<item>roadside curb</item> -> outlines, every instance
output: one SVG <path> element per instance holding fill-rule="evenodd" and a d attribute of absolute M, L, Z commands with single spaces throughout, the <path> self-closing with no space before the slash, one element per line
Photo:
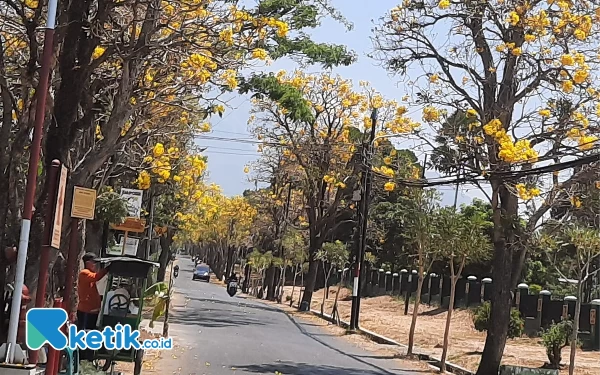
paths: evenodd
<path fill-rule="evenodd" d="M 359 327 L 357 331 L 364 336 L 375 342 L 380 344 L 398 346 L 403 348 L 407 348 L 407 345 L 403 344 L 379 334 Z M 446 361 L 446 371 L 458 375 L 475 375 L 471 371 L 450 362 Z M 415 352 L 415 354 L 419 360 L 428 362 L 429 365 L 439 370 L 441 360 L 428 354 Z M 311 309 L 309 312 L 315 316 L 335 324 L 336 323 L 332 316 L 328 314 L 322 313 L 319 311 Z M 344 328 L 349 328 L 349 323 L 340 319 L 340 325 Z"/>
<path fill-rule="evenodd" d="M 403 348 L 407 348 L 407 345 L 401 343 L 379 334 L 359 327 L 357 330 L 358 333 L 366 337 L 370 340 L 379 344 L 397 346 Z M 427 362 L 430 367 L 438 371 L 440 366 L 441 360 L 425 353 L 414 352 L 414 355 L 421 361 Z M 453 374 L 460 375 L 475 375 L 475 373 L 462 367 L 447 361 L 446 362 L 446 371 Z M 327 321 L 336 325 L 336 320 L 331 315 L 312 309 L 307 312 L 319 318 Z M 237 296 L 247 299 L 252 299 L 263 302 L 265 302 L 249 294 L 241 293 Z M 339 324 L 342 328 L 349 329 L 349 323 L 340 319 Z M 273 304 L 276 306 L 287 315 L 290 315 L 288 311 L 279 307 L 279 304 Z"/>

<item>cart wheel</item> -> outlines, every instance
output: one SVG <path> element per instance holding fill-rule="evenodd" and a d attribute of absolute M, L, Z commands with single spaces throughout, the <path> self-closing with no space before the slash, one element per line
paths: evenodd
<path fill-rule="evenodd" d="M 110 359 L 107 359 L 104 364 L 101 370 L 101 371 L 106 372 L 108 372 L 110 369 L 112 362 Z"/>
<path fill-rule="evenodd" d="M 143 361 L 144 354 L 144 350 L 142 349 L 138 349 L 135 354 L 134 367 L 134 375 L 140 375 L 141 373 Z"/>

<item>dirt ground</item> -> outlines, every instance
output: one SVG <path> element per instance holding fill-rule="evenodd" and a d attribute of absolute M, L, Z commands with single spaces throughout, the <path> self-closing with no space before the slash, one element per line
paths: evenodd
<path fill-rule="evenodd" d="M 360 326 L 364 328 L 386 336 L 400 343 L 407 343 L 412 311 L 412 304 L 408 313 L 405 317 L 403 301 L 391 296 L 380 296 L 361 300 Z M 448 357 L 450 362 L 470 370 L 476 370 L 485 341 L 485 334 L 474 329 L 470 311 L 464 310 L 455 310 L 452 318 L 450 347 Z M 425 305 L 421 305 L 416 329 L 415 340 L 416 352 L 425 353 L 440 358 L 446 315 L 446 311 Z M 541 343 L 541 339 L 521 338 L 507 341 L 502 364 L 532 367 L 542 367 L 547 359 L 545 349 Z M 596 375 L 600 373 L 600 352 L 594 352 L 578 350 L 576 358 L 576 375 Z M 351 290 L 341 289 L 337 308 L 343 321 L 349 321 L 351 304 L 350 297 Z M 337 288 L 330 288 L 329 299 L 325 302 L 324 313 L 331 314 Z M 323 290 L 313 293 L 312 309 L 320 310 L 323 297 Z M 568 364 L 569 356 L 569 349 L 564 347 L 562 355 L 564 364 Z M 294 303 L 296 304 L 299 297 L 299 289 L 295 288 Z M 291 294 L 291 287 L 286 287 L 284 292 L 286 296 Z M 563 370 L 560 374 L 567 374 L 568 370 Z M 287 301 L 285 295 L 282 301 Z"/>

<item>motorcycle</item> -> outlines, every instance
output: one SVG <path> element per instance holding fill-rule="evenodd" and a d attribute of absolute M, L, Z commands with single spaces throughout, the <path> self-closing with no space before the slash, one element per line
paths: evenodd
<path fill-rule="evenodd" d="M 238 281 L 236 280 L 231 280 L 231 278 L 228 282 L 227 287 L 227 291 L 231 298 L 232 297 L 237 293 L 238 284 Z"/>

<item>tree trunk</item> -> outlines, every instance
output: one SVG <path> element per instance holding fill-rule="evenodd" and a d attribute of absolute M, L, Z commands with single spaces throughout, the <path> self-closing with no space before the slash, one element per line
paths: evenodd
<path fill-rule="evenodd" d="M 293 304 L 293 300 L 296 283 L 298 272 L 298 265 L 296 265 L 294 271 L 293 283 L 292 288 L 290 302 L 290 306 L 291 308 Z"/>
<path fill-rule="evenodd" d="M 578 284 L 577 297 L 574 314 L 573 321 L 573 329 L 570 346 L 569 375 L 574 375 L 575 365 L 575 361 L 577 345 L 579 324 L 580 313 L 581 307 L 581 303 L 583 291 L 581 277 Z"/>
<path fill-rule="evenodd" d="M 276 272 L 276 268 L 272 263 L 267 270 L 266 273 L 265 288 L 267 288 L 267 292 L 266 297 L 267 300 L 272 301 L 275 299 L 275 288 L 276 280 L 275 276 Z"/>
<path fill-rule="evenodd" d="M 172 241 L 172 237 L 173 233 L 171 233 L 172 229 L 168 229 L 166 235 L 164 235 L 159 238 L 161 248 L 161 252 L 159 258 L 159 267 L 157 275 L 157 282 L 161 282 L 165 281 L 166 269 L 170 259 L 171 254 L 170 253 L 170 248 Z"/>
<path fill-rule="evenodd" d="M 300 305 L 300 309 L 303 311 L 310 311 L 311 305 L 312 297 L 316 281 L 318 266 L 318 261 L 314 259 L 314 255 L 311 255 L 307 276 L 305 279 L 304 291 Z"/>
<path fill-rule="evenodd" d="M 513 219 L 518 212 L 518 199 L 508 191 L 501 182 L 492 181 L 493 192 L 492 199 L 492 207 L 494 207 L 493 220 L 494 226 L 493 231 L 494 253 L 492 261 L 493 268 L 492 272 L 493 286 L 491 297 L 491 306 L 490 321 L 495 322 L 488 328 L 484 349 L 476 375 L 489 375 L 498 373 L 506 342 L 510 319 L 511 301 L 511 292 L 513 284 L 513 273 L 512 250 L 507 246 L 506 237 L 510 239 L 514 238 L 514 232 L 509 221 Z M 501 195 L 502 208 L 499 201 Z"/>
<path fill-rule="evenodd" d="M 421 297 L 422 286 L 424 281 L 422 268 L 421 266 L 419 271 L 417 288 L 412 316 L 411 325 L 409 335 L 409 340 L 407 352 L 407 355 L 412 355 L 413 353 L 414 341 L 414 337 L 419 308 Z"/>
<path fill-rule="evenodd" d="M 459 278 L 454 276 L 453 267 L 453 262 L 451 258 L 450 263 L 451 275 L 450 298 L 445 327 L 443 343 L 443 349 L 440 362 L 441 362 L 440 371 L 443 374 L 446 370 L 446 361 L 448 349 L 449 342 L 449 338 L 451 319 L 453 311 L 455 298 L 456 283 Z"/>
<path fill-rule="evenodd" d="M 227 251 L 226 269 L 225 274 L 226 277 L 229 277 L 233 271 L 234 267 L 233 266 L 233 246 L 228 246 Z"/>
<path fill-rule="evenodd" d="M 281 303 L 285 284 L 285 274 L 286 268 L 284 265 L 281 269 L 278 287 L 277 294 L 277 299 L 278 303 Z"/>

